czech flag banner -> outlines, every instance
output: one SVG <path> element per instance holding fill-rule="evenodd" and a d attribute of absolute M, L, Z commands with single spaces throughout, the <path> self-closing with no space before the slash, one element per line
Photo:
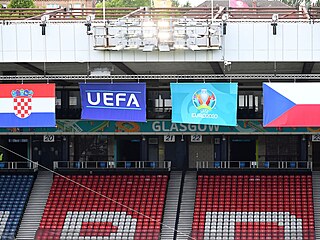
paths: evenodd
<path fill-rule="evenodd" d="M 264 100 L 263 121 L 263 127 L 320 127 L 320 100 L 319 96 L 320 88 L 320 83 L 263 83 L 263 96 Z"/>
<path fill-rule="evenodd" d="M 172 123 L 205 124 L 210 125 L 233 126 L 237 126 L 237 97 L 238 87 L 237 83 L 170 83 L 171 90 L 172 102 Z"/>
<path fill-rule="evenodd" d="M 248 4 L 244 1 L 240 0 L 229 0 L 229 7 L 234 8 L 249 8 Z"/>
<path fill-rule="evenodd" d="M 13 127 L 56 127 L 55 114 L 55 84 L 0 84 L 0 127 L 4 128 Z"/>

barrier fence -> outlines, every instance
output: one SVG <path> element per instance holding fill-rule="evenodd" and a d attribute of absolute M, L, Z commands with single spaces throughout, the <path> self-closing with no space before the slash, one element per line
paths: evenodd
<path fill-rule="evenodd" d="M 30 170 L 37 171 L 38 169 L 38 163 L 36 162 L 32 162 L 22 161 L 20 162 L 0 162 L 0 170 Z"/>
<path fill-rule="evenodd" d="M 105 20 L 111 20 L 125 18 L 137 18 L 146 17 L 154 19 L 152 20 L 167 18 L 181 18 L 206 19 L 221 19 L 223 14 L 227 14 L 230 19 L 259 19 L 270 20 L 274 14 L 277 14 L 279 19 L 291 20 L 296 19 L 314 20 L 320 18 L 320 7 L 307 8 L 301 7 L 299 9 L 295 8 L 262 8 L 264 7 L 241 8 L 241 12 L 236 8 L 215 7 L 212 10 L 211 7 L 183 8 L 178 7 L 168 8 L 152 8 L 148 7 L 134 8 L 105 8 Z M 49 20 L 86 20 L 86 17 L 90 15 L 94 15 L 96 20 L 103 20 L 103 8 L 68 8 L 60 7 L 55 9 L 51 8 L 48 9 L 44 8 L 0 8 L 0 20 L 40 20 L 42 15 L 47 15 Z"/>
<path fill-rule="evenodd" d="M 196 165 L 197 170 L 202 169 L 210 169 L 214 168 L 221 169 L 228 169 L 232 168 L 237 169 L 308 169 L 312 170 L 312 162 L 308 161 L 258 161 L 260 162 L 254 161 L 198 161 L 197 160 Z"/>
<path fill-rule="evenodd" d="M 170 171 L 171 169 L 171 161 L 115 161 L 62 161 L 55 161 L 54 163 L 53 161 L 53 166 L 54 170 L 69 169 L 123 169 L 165 169 Z"/>

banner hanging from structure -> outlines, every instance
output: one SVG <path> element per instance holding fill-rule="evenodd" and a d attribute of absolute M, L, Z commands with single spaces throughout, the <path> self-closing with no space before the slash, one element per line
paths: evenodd
<path fill-rule="evenodd" d="M 0 127 L 55 127 L 56 124 L 55 119 L 55 84 L 0 84 Z"/>
<path fill-rule="evenodd" d="M 81 118 L 89 120 L 106 120 L 123 121 L 142 122 L 146 122 L 146 83 L 80 83 L 80 88 L 82 107 L 82 111 Z"/>
<path fill-rule="evenodd" d="M 320 127 L 320 100 L 319 96 L 320 88 L 320 83 L 263 83 L 263 96 L 264 100 L 263 119 L 263 127 Z"/>
<path fill-rule="evenodd" d="M 237 83 L 170 83 L 171 90 L 172 106 L 172 122 L 177 123 L 206 124 L 210 125 L 231 126 L 236 126 L 237 122 L 236 118 L 237 116 L 237 97 L 238 87 Z"/>
<path fill-rule="evenodd" d="M 229 7 L 234 8 L 249 8 L 248 4 L 244 1 L 240 0 L 229 0 Z"/>

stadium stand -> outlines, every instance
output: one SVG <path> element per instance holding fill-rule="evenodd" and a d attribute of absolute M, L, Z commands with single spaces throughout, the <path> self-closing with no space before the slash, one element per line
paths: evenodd
<path fill-rule="evenodd" d="M 315 239 L 314 230 L 314 216 L 312 186 L 312 175 L 199 175 L 198 179 L 192 232 L 192 236 L 196 239 L 295 239 Z"/>
<path fill-rule="evenodd" d="M 13 175 L 0 175 L 0 233 L 1 239 L 14 239 L 16 235 L 18 227 L 20 223 L 22 215 L 26 206 L 30 191 L 32 187 L 34 179 L 33 175 Z"/>
<path fill-rule="evenodd" d="M 35 239 L 83 239 L 93 237 L 103 237 L 103 239 L 159 239 L 160 232 L 167 187 L 168 175 L 108 175 L 106 176 L 80 175 L 69 176 L 74 182 L 68 180 L 62 177 L 55 177 L 52 186 L 40 225 Z M 88 188 L 79 187 L 75 182 L 82 184 Z M 130 207 L 131 209 L 122 206 L 114 201 Z M 109 199 L 105 198 L 101 195 L 106 195 Z M 87 188 L 94 190 L 90 192 Z M 138 211 L 144 215 L 139 214 Z"/>

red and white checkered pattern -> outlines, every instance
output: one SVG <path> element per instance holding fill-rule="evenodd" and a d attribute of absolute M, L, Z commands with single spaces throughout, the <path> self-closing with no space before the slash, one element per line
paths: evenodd
<path fill-rule="evenodd" d="M 29 117 L 32 111 L 32 99 L 28 97 L 17 97 L 19 98 L 14 98 L 14 112 L 16 116 L 22 119 Z"/>

